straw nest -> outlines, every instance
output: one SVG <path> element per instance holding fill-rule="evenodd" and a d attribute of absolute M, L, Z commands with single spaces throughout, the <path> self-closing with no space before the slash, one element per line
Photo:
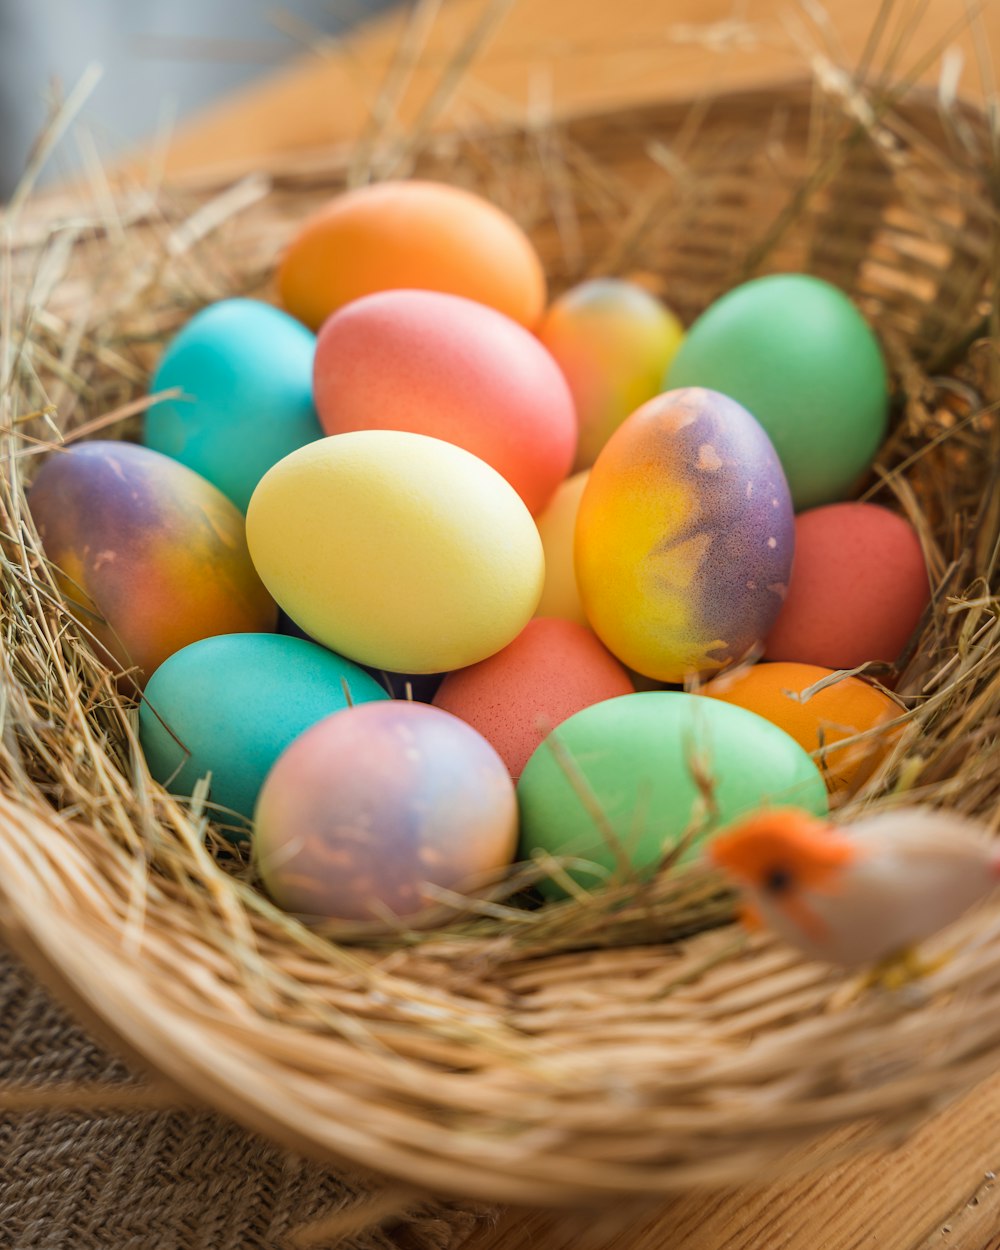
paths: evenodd
<path fill-rule="evenodd" d="M 618 884 L 538 911 L 485 900 L 433 933 L 402 932 L 358 945 L 308 931 L 275 911 L 212 834 L 210 807 L 176 803 L 147 778 L 135 741 L 135 713 L 57 595 L 22 494 L 41 453 L 87 435 L 128 436 L 161 342 L 202 303 L 234 293 L 266 294 L 276 255 L 303 214 L 353 177 L 416 172 L 473 186 L 514 212 L 532 232 L 556 288 L 594 271 L 652 275 L 687 320 L 741 278 L 775 269 L 811 270 L 853 293 L 879 331 L 895 373 L 895 419 L 867 493 L 905 511 L 920 531 L 934 588 L 933 604 L 894 682 L 904 734 L 854 805 L 936 802 L 999 824 L 1000 606 L 997 599 L 1000 447 L 992 281 L 998 268 L 996 144 L 983 117 L 901 89 L 861 90 L 829 66 L 802 87 L 585 118 L 564 126 L 436 139 L 294 164 L 229 185 L 157 193 L 136 184 L 8 212 L 2 270 L 0 753 L 0 922 L 4 935 L 71 1003 L 156 1075 L 133 1099 L 206 1102 L 301 1152 L 352 1161 L 416 1190 L 550 1205 L 760 1179 L 893 1137 L 995 1067 L 1000 1037 L 1000 904 L 976 912 L 942 939 L 951 958 L 918 986 L 845 998 L 837 976 L 731 924 L 732 899 L 718 880 L 698 869 Z M 86 1107 L 127 1095 L 87 1088 L 66 1091 L 66 1101 Z M 7 1106 L 34 1105 L 31 1091 L 5 1090 Z"/>

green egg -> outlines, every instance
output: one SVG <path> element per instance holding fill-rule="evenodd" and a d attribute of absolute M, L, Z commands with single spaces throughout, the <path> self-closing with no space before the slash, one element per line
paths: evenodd
<path fill-rule="evenodd" d="M 859 311 L 843 292 L 825 281 L 803 274 L 780 274 L 756 279 L 737 287 L 712 304 L 690 328 L 665 376 L 664 390 L 693 386 L 716 390 L 738 401 L 756 417 L 774 444 L 789 483 L 795 509 L 799 511 L 847 497 L 874 458 L 887 430 L 888 388 L 886 368 L 877 339 Z"/>
<path fill-rule="evenodd" d="M 299 735 L 321 719 L 348 706 L 388 698 L 381 686 L 355 664 L 313 643 L 279 634 L 247 634 L 212 636 L 177 651 L 156 669 L 148 684 L 140 711 L 140 740 L 151 775 L 175 795 L 189 796 L 200 779 L 211 772 L 211 802 L 250 820 L 261 784 L 278 756 Z"/>
<path fill-rule="evenodd" d="M 704 840 L 713 831 L 762 806 L 795 805 L 821 816 L 828 810 L 826 785 L 809 755 L 783 730 L 746 709 L 683 693 L 658 691 L 625 695 L 588 707 L 562 723 L 533 753 L 518 783 L 523 859 L 541 852 L 578 858 L 593 867 L 574 867 L 571 875 L 586 887 L 597 885 L 616 874 L 620 851 L 633 871 L 655 867 L 705 813 L 692 762 L 710 779 L 717 809 L 682 855 L 683 861 L 696 857 Z"/>

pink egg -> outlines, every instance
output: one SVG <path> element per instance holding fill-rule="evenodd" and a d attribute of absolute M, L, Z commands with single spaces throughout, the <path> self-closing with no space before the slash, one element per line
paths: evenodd
<path fill-rule="evenodd" d="M 292 743 L 279 758 L 266 779 L 257 804 L 253 840 L 255 862 L 266 889 L 278 905 L 305 918 L 362 921 L 411 916 L 439 902 L 428 885 L 455 891 L 474 888 L 498 874 L 515 856 L 517 837 L 517 807 L 513 784 L 502 761 L 487 741 L 456 716 L 424 704 L 395 701 L 361 704 L 319 722 Z"/>
<path fill-rule="evenodd" d="M 455 714 L 478 730 L 496 749 L 516 782 L 534 750 L 548 733 L 574 713 L 603 700 L 635 692 L 624 669 L 589 629 L 570 621 L 554 618 L 534 618 L 516 639 L 496 655 L 447 676 L 434 699 L 434 704 Z"/>
<path fill-rule="evenodd" d="M 328 435 L 377 428 L 424 434 L 461 446 L 492 466 L 515 488 L 533 515 L 541 511 L 570 470 L 576 443 L 576 416 L 568 386 L 553 358 L 530 332 L 498 311 L 458 296 L 431 291 L 395 290 L 369 295 L 345 306 L 326 321 L 318 338 L 314 370 L 314 395 L 322 426 Z"/>

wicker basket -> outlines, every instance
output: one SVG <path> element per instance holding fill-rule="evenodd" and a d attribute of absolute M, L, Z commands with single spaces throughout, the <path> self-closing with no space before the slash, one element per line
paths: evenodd
<path fill-rule="evenodd" d="M 4 496 L 3 743 L 0 758 L 0 925 L 7 940 L 80 1016 L 153 1073 L 149 1099 L 203 1102 L 298 1152 L 368 1168 L 415 1190 L 551 1206 L 785 1175 L 832 1159 L 849 1139 L 851 1151 L 893 1138 L 996 1067 L 1000 1033 L 1000 904 L 970 915 L 945 937 L 953 957 L 917 987 L 844 999 L 837 977 L 766 938 L 747 940 L 731 925 L 731 900 L 715 878 L 694 873 L 555 908 L 518 926 L 502 910 L 429 934 L 358 947 L 325 940 L 284 919 L 205 848 L 203 821 L 163 795 L 142 771 L 129 713 L 54 595 L 15 489 Z M 897 688 L 914 703 L 912 725 L 862 799 L 885 804 L 901 791 L 994 815 L 1000 631 L 989 585 L 975 581 L 996 545 L 998 443 L 990 353 L 983 346 L 998 236 L 988 182 L 989 130 L 972 109 L 942 114 L 934 99 L 858 89 L 833 75 L 823 84 L 596 116 L 540 133 L 486 133 L 373 153 L 377 173 L 418 172 L 471 185 L 510 209 L 530 227 L 556 288 L 591 271 L 661 275 L 673 306 L 688 320 L 733 283 L 762 270 L 808 269 L 853 293 L 878 328 L 898 378 L 898 417 L 874 482 L 919 522 L 937 596 Z M 299 218 L 345 182 L 351 161 L 327 155 L 223 188 L 207 185 L 161 194 L 125 187 L 115 205 L 46 202 L 13 227 L 14 318 L 7 361 L 32 323 L 20 361 L 22 392 L 58 405 L 3 434 L 8 464 L 23 469 L 57 420 L 61 431 L 126 432 L 160 342 L 203 301 L 239 292 L 266 294 L 276 255 Z M 45 668 L 24 639 L 44 635 Z"/>

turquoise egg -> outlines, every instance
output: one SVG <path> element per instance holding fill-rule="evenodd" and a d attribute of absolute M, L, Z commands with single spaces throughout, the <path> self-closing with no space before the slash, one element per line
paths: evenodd
<path fill-rule="evenodd" d="M 250 820 L 262 782 L 277 758 L 292 741 L 319 720 L 350 705 L 388 699 L 380 685 L 355 664 L 309 641 L 280 635 L 247 633 L 210 637 L 181 649 L 160 665 L 149 681 L 140 710 L 140 740 L 151 775 L 175 795 L 189 796 L 200 779 L 211 772 L 211 802 Z"/>
<path fill-rule="evenodd" d="M 821 817 L 828 811 L 827 790 L 819 770 L 804 749 L 779 727 L 746 709 L 709 700 L 685 693 L 656 691 L 625 695 L 590 706 L 565 720 L 532 754 L 518 784 L 523 854 L 526 859 L 541 853 L 575 857 L 587 863 L 571 873 L 583 886 L 598 886 L 628 864 L 629 873 L 647 874 L 688 834 L 696 835 L 683 849 L 681 861 L 696 857 L 705 838 L 717 829 L 763 806 L 797 805 Z M 696 773 L 709 781 L 715 810 L 707 811 Z"/>
<path fill-rule="evenodd" d="M 312 399 L 312 372 L 316 336 L 290 315 L 260 301 L 232 298 L 207 307 L 190 320 L 166 348 L 151 382 L 151 394 L 178 388 L 182 395 L 153 405 L 145 416 L 144 439 L 147 446 L 184 463 L 214 484 L 245 512 L 255 485 L 273 465 L 296 449 L 322 436 Z"/>

